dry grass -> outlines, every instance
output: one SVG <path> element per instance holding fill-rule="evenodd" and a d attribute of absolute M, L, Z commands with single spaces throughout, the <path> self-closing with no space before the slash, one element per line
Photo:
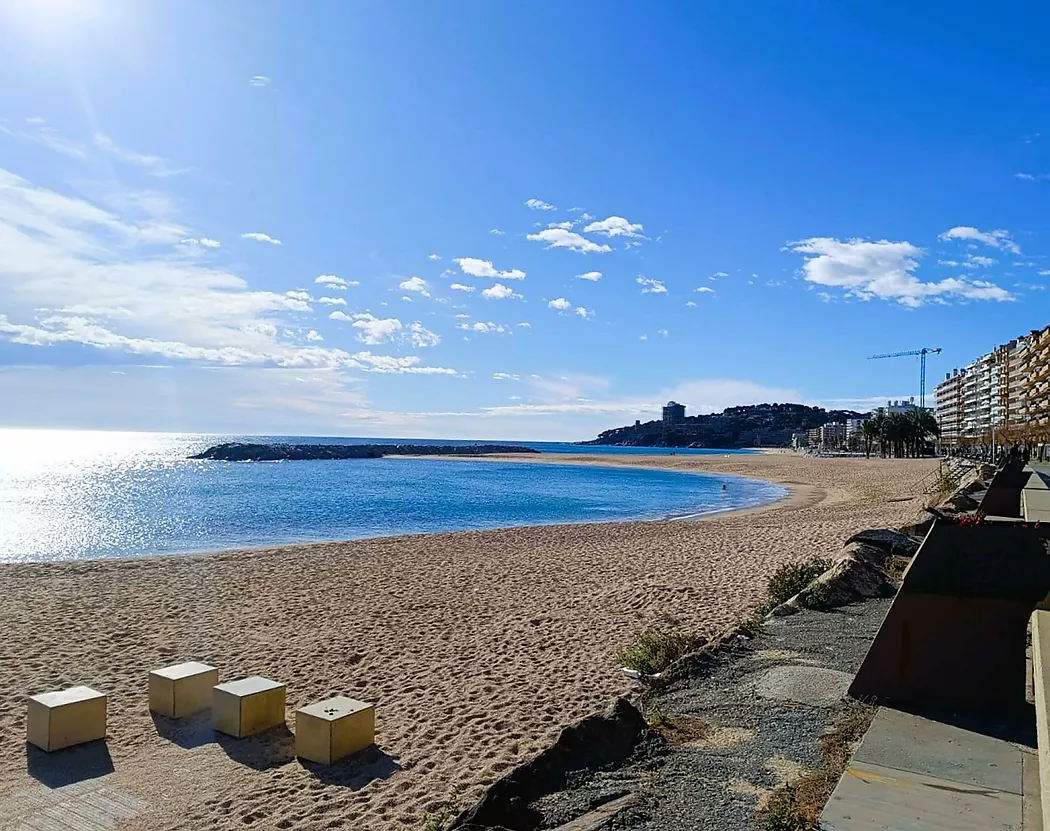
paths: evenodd
<path fill-rule="evenodd" d="M 899 583 L 903 580 L 904 574 L 911 562 L 911 558 L 898 555 L 890 555 L 884 564 L 883 570 L 889 579 Z"/>
<path fill-rule="evenodd" d="M 819 826 L 819 816 L 847 765 L 856 746 L 870 725 L 875 713 L 875 708 L 858 702 L 850 702 L 834 716 L 820 739 L 821 761 L 818 768 L 805 774 L 796 781 L 778 788 L 772 793 L 757 817 L 759 827 L 767 831 L 815 831 Z"/>
<path fill-rule="evenodd" d="M 671 745 L 684 745 L 694 743 L 705 739 L 711 732 L 711 724 L 695 716 L 683 715 L 668 716 L 664 715 L 662 724 L 658 730 Z"/>

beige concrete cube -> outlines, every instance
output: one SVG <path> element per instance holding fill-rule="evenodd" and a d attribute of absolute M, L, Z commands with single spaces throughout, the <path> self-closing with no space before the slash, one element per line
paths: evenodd
<path fill-rule="evenodd" d="M 105 738 L 107 733 L 107 696 L 83 685 L 65 690 L 46 693 L 30 697 L 27 718 L 27 741 L 45 751 L 50 751 Z"/>
<path fill-rule="evenodd" d="M 296 710 L 296 756 L 322 764 L 331 764 L 374 743 L 375 723 L 375 709 L 373 704 L 338 696 Z"/>
<path fill-rule="evenodd" d="M 218 670 L 214 667 L 198 662 L 188 662 L 149 672 L 149 707 L 151 711 L 172 718 L 181 718 L 211 707 L 213 694 L 212 689 L 218 682 Z"/>
<path fill-rule="evenodd" d="M 240 739 L 285 723 L 286 685 L 257 676 L 251 676 L 243 679 L 213 686 L 212 719 L 215 730 Z"/>

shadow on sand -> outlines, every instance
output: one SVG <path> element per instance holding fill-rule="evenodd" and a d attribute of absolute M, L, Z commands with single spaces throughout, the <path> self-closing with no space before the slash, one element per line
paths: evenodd
<path fill-rule="evenodd" d="M 27 771 L 30 776 L 52 789 L 69 785 L 82 781 L 101 777 L 113 772 L 114 767 L 106 741 L 102 739 L 85 744 L 50 752 L 46 752 L 27 742 Z"/>
<path fill-rule="evenodd" d="M 300 758 L 299 763 L 316 778 L 324 784 L 349 788 L 356 791 L 375 781 L 388 779 L 402 769 L 395 759 L 375 745 L 331 765 L 322 765 Z"/>
<path fill-rule="evenodd" d="M 280 726 L 240 739 L 229 736 L 216 731 L 212 733 L 213 739 L 231 759 L 255 770 L 267 770 L 284 765 L 295 759 L 295 737 L 285 723 Z"/>
<path fill-rule="evenodd" d="M 204 711 L 190 716 L 176 719 L 150 712 L 155 728 L 159 736 L 185 749 L 191 749 L 217 741 L 211 725 L 211 711 Z"/>

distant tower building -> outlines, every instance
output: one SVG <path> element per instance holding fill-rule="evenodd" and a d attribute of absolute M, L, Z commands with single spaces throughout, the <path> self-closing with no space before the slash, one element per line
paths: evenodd
<path fill-rule="evenodd" d="M 665 429 L 676 427 L 684 423 L 685 417 L 685 406 L 674 401 L 669 401 L 662 409 L 662 417 L 663 425 Z"/>

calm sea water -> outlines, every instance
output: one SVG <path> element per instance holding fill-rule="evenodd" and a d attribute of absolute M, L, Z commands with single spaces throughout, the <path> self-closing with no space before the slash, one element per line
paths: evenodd
<path fill-rule="evenodd" d="M 658 471 L 537 464 L 399 459 L 238 463 L 191 461 L 187 457 L 214 443 L 239 437 L 64 431 L 0 430 L 0 562 L 49 561 L 163 554 L 308 541 L 361 538 L 399 534 L 560 523 L 663 518 L 758 505 L 783 497 L 787 491 L 778 486 L 744 479 Z M 614 448 L 532 443 L 547 452 L 670 453 L 664 449 Z M 282 438 L 286 441 L 336 443 L 461 443 L 418 440 Z M 727 453 L 733 451 L 676 451 L 680 453 Z"/>

